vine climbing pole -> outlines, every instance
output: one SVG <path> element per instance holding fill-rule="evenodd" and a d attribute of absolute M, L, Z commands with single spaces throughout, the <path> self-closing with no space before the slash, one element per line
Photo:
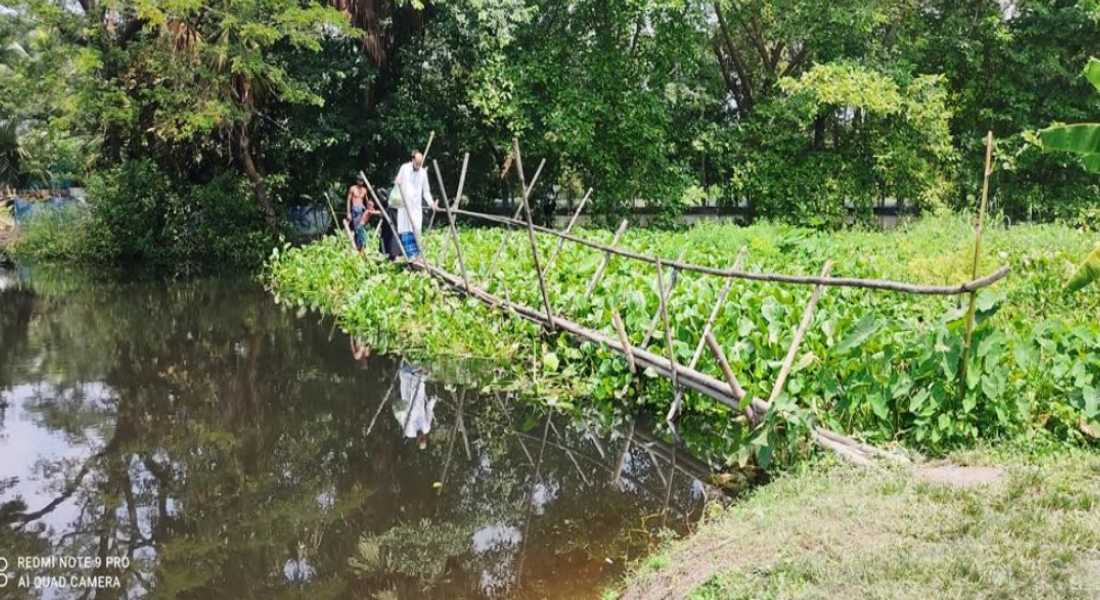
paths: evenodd
<path fill-rule="evenodd" d="M 908 294 L 952 296 L 970 295 L 972 310 L 974 294 L 1004 278 L 1010 270 L 1006 265 L 979 279 L 976 270 L 981 227 L 988 188 L 989 162 L 987 157 L 986 180 L 978 226 L 973 279 L 959 284 L 932 286 L 886 280 L 833 277 L 833 261 L 825 260 L 817 276 L 745 271 L 746 250 L 742 248 L 730 268 L 719 268 L 684 262 L 684 251 L 672 260 L 636 252 L 620 245 L 628 223 L 623 220 L 609 245 L 574 235 L 572 230 L 593 192 L 589 189 L 562 232 L 535 224 L 530 205 L 533 190 L 546 161 L 542 160 L 529 185 L 524 175 L 520 143 L 514 139 L 512 155 L 521 188 L 521 201 L 512 218 L 468 210 L 460 207 L 469 156 L 465 155 L 454 202 L 449 201 L 438 164 L 433 162 L 448 221 L 447 234 L 457 258 L 458 276 L 444 269 L 444 261 L 423 261 L 414 265 L 449 286 L 513 316 L 539 324 L 548 331 L 559 331 L 583 342 L 595 343 L 623 355 L 636 390 L 640 393 L 643 385 L 640 372 L 647 369 L 672 381 L 673 397 L 666 420 L 673 428 L 682 410 L 684 393 L 692 391 L 719 402 L 754 426 L 760 424 L 783 394 L 804 338 L 813 325 L 817 303 L 829 287 L 844 287 Z M 714 329 L 736 280 L 766 282 L 812 288 L 767 398 L 751 396 L 738 378 Z M 553 292 L 548 276 L 567 242 L 602 254 L 602 260 L 586 286 L 586 295 L 595 292 L 614 261 L 626 260 L 632 268 L 654 268 L 659 308 L 651 319 L 641 343 L 635 346 L 615 303 L 611 302 L 610 322 L 597 329 L 587 327 L 554 310 Z M 458 216 L 511 228 L 526 230 L 530 259 L 542 306 L 537 308 L 513 301 L 502 279 L 498 278 L 498 262 L 508 248 L 509 236 L 504 235 L 481 277 L 503 293 L 503 298 L 472 278 L 465 263 L 455 222 Z M 680 323 L 670 306 L 677 282 L 687 273 L 723 282 L 703 326 L 688 364 L 679 363 L 671 331 Z M 814 442 L 850 461 L 868 465 L 874 458 L 905 459 L 815 425 L 810 432 Z M 720 373 L 716 376 L 698 370 L 704 348 L 709 350 Z M 556 237 L 557 245 L 546 261 L 541 261 L 538 236 Z M 651 344 L 663 337 L 663 348 L 650 349 Z"/>

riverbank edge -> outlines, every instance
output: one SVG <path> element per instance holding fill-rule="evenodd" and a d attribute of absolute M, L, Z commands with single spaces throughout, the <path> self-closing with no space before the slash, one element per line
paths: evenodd
<path fill-rule="evenodd" d="M 948 461 L 923 466 L 868 469 L 839 463 L 829 456 L 811 460 L 761 486 L 730 507 L 711 509 L 692 535 L 669 543 L 632 567 L 626 576 L 603 594 L 604 599 L 645 600 L 660 598 L 812 598 L 835 597 L 916 598 L 943 597 L 1100 598 L 1100 453 L 1054 445 L 1040 451 L 1013 441 L 1000 447 L 965 451 L 951 455 Z"/>

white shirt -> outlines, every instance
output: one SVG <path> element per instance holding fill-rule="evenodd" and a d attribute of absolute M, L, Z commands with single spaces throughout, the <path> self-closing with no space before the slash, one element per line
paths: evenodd
<path fill-rule="evenodd" d="M 395 185 L 399 185 L 403 194 L 403 200 L 408 208 L 398 208 L 398 233 L 416 232 L 418 235 L 422 226 L 423 208 L 432 206 L 433 202 L 426 168 L 422 167 L 418 170 L 414 170 L 411 161 L 402 165 L 394 181 Z"/>

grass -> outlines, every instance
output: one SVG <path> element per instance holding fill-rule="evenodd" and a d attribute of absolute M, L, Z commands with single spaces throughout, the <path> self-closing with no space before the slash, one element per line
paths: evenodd
<path fill-rule="evenodd" d="M 1004 474 L 995 482 L 970 488 L 927 482 L 909 470 L 867 470 L 824 461 L 807 464 L 761 488 L 740 504 L 714 513 L 692 537 L 676 542 L 638 565 L 621 588 L 605 596 L 627 598 L 689 597 L 701 600 L 752 598 L 794 599 L 833 598 L 1100 598 L 1100 455 L 1078 449 L 1031 457 L 1022 452 L 981 450 L 952 456 L 960 464 L 1003 466 Z"/>

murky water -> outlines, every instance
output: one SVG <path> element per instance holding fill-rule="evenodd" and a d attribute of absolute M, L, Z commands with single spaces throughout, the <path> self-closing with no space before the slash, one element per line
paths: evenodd
<path fill-rule="evenodd" d="M 621 417 L 610 427 L 571 419 L 501 396 L 487 396 L 432 380 L 421 366 L 365 353 L 317 315 L 299 316 L 276 307 L 258 286 L 245 280 L 101 282 L 85 274 L 28 270 L 0 272 L 0 567 L 9 562 L 0 597 L 65 598 L 165 597 L 202 598 L 593 598 L 625 565 L 653 544 L 652 534 L 663 526 L 681 532 L 696 519 L 710 492 L 697 465 Z"/>

